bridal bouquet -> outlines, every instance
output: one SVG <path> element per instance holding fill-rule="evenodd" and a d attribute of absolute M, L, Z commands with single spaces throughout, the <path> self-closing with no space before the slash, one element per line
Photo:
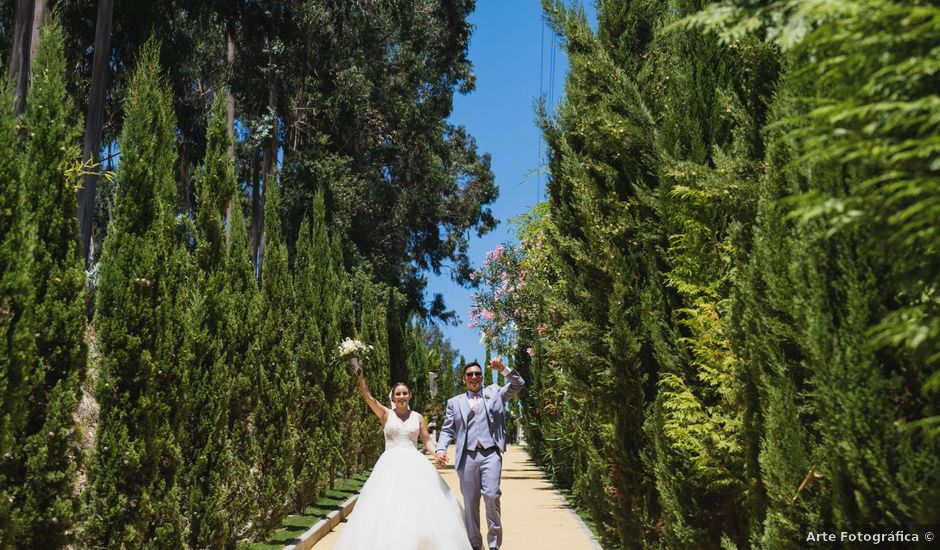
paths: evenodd
<path fill-rule="evenodd" d="M 349 359 L 353 367 L 354 373 L 358 374 L 361 370 L 361 366 L 358 359 L 374 348 L 365 344 L 361 341 L 356 339 L 347 338 L 339 344 L 338 350 L 338 354 L 341 359 Z"/>
<path fill-rule="evenodd" d="M 347 338 L 339 344 L 338 353 L 340 358 L 357 358 L 362 356 L 373 349 L 373 347 L 365 344 L 361 341 L 356 339 Z"/>

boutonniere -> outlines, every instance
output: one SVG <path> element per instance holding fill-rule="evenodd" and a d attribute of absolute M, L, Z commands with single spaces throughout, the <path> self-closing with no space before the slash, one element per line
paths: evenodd
<path fill-rule="evenodd" d="M 491 396 L 489 391 L 485 391 L 483 394 L 483 395 L 485 399 L 489 399 Z"/>

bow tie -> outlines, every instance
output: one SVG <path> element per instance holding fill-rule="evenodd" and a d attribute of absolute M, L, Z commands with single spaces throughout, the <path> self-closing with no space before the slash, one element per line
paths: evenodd
<path fill-rule="evenodd" d="M 476 398 L 478 399 L 482 397 L 482 394 L 479 392 L 468 392 L 470 398 Z"/>

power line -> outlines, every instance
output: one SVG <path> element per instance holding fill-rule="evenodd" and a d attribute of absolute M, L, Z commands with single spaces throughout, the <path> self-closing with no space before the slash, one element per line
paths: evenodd
<path fill-rule="evenodd" d="M 549 92 L 549 106 L 550 110 L 554 111 L 554 96 L 555 74 L 556 43 L 556 37 L 554 32 L 552 32 L 551 52 Z"/>
<path fill-rule="evenodd" d="M 546 23 L 546 18 L 544 12 L 541 17 L 540 53 L 540 68 L 539 91 L 539 95 L 540 101 L 544 96 L 544 34 Z M 538 148 L 537 171 L 537 184 L 536 203 L 541 202 L 541 185 L 543 161 L 542 158 L 542 141 L 543 137 L 540 127 L 538 130 Z"/>

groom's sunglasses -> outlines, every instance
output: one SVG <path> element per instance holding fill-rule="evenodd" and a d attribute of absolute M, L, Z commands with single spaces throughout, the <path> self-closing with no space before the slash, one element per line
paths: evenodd
<path fill-rule="evenodd" d="M 483 376 L 481 372 L 471 372 L 469 373 L 465 373 L 464 377 L 472 378 L 481 377 Z"/>

